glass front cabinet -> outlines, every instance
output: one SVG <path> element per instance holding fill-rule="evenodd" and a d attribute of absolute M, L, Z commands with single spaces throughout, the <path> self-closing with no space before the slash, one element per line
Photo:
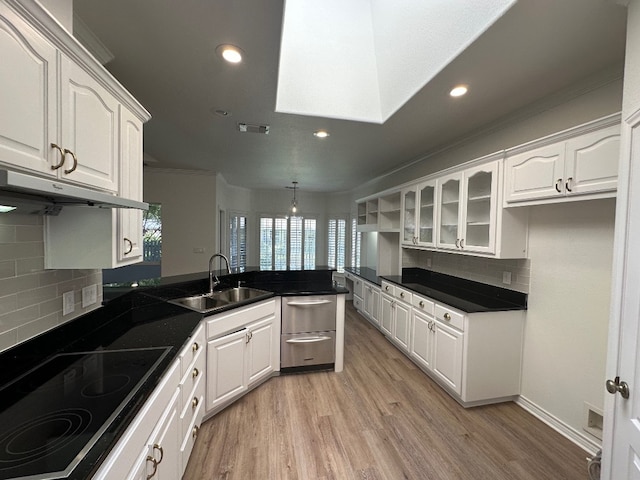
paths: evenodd
<path fill-rule="evenodd" d="M 404 245 L 430 247 L 434 247 L 436 243 L 435 220 L 435 215 L 436 211 L 435 204 L 436 180 L 430 180 L 417 185 L 403 191 L 402 199 L 403 217 L 403 235 L 402 242 Z"/>
<path fill-rule="evenodd" d="M 437 184 L 438 228 L 436 243 L 437 248 L 480 253 L 495 253 L 498 171 L 499 163 L 495 161 L 487 164 L 465 170 L 438 179 Z"/>

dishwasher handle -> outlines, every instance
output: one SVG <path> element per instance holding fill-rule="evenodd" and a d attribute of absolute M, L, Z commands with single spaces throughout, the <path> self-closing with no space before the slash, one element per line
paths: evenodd
<path fill-rule="evenodd" d="M 307 301 L 297 300 L 298 301 L 293 301 L 287 302 L 288 307 L 289 306 L 303 306 L 301 307 L 308 306 L 322 305 L 332 303 L 334 303 L 330 300 L 311 300 Z"/>
<path fill-rule="evenodd" d="M 329 340 L 331 340 L 331 337 L 327 336 L 308 336 L 310 337 L 294 338 L 286 340 L 286 343 L 293 344 L 298 344 L 315 343 L 324 341 Z"/>

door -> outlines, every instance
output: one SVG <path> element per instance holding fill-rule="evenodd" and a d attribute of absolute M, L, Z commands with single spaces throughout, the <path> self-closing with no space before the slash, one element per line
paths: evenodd
<path fill-rule="evenodd" d="M 417 243 L 422 246 L 432 247 L 435 246 L 435 211 L 436 213 L 435 204 L 436 193 L 435 188 L 435 180 L 420 184 L 418 192 L 418 228 Z"/>
<path fill-rule="evenodd" d="M 388 335 L 392 335 L 393 323 L 393 308 L 394 302 L 393 298 L 387 295 L 382 294 L 380 303 L 381 307 L 380 327 L 383 332 Z"/>
<path fill-rule="evenodd" d="M 4 163 L 54 176 L 56 175 L 50 166 L 61 161 L 59 151 L 51 147 L 51 143 L 57 143 L 56 72 L 56 49 L 33 30 L 23 21 L 4 3 L 0 3 L 0 84 L 0 103 L 3 107 L 3 111 L 0 115 L 0 160 Z"/>
<path fill-rule="evenodd" d="M 247 346 L 248 352 L 247 359 L 249 371 L 249 377 L 248 382 L 249 386 L 269 375 L 275 370 L 274 351 L 276 347 L 274 344 L 274 324 L 275 316 L 271 315 L 270 317 L 259 321 L 247 327 L 248 331 L 249 339 Z"/>
<path fill-rule="evenodd" d="M 546 198 L 559 197 L 564 195 L 563 184 L 565 156 L 565 142 L 560 142 L 515 155 L 508 155 L 505 164 L 505 197 L 506 203 Z"/>
<path fill-rule="evenodd" d="M 247 389 L 245 361 L 246 339 L 247 329 L 243 329 L 225 336 L 209 341 L 207 349 L 207 410 L 214 408 L 239 394 Z"/>
<path fill-rule="evenodd" d="M 408 245 L 414 245 L 416 242 L 416 217 L 417 213 L 416 204 L 416 187 L 411 187 L 413 188 L 403 191 L 402 196 L 402 230 L 403 232 L 402 243 Z"/>
<path fill-rule="evenodd" d="M 417 362 L 424 367 L 430 370 L 432 369 L 433 333 L 433 329 L 434 321 L 432 317 L 422 313 L 418 312 L 414 309 L 412 315 L 410 356 Z"/>
<path fill-rule="evenodd" d="M 460 235 L 459 231 L 461 210 L 461 196 L 462 172 L 446 176 L 438 180 L 438 218 L 439 228 L 437 236 L 437 246 L 441 248 L 457 250 L 460 244 Z"/>
<path fill-rule="evenodd" d="M 640 479 L 640 383 L 637 378 L 640 373 L 640 305 L 638 301 L 640 289 L 640 224 L 637 220 L 640 216 L 640 174 L 640 110 L 623 123 L 620 180 L 615 224 L 612 305 L 610 320 L 607 371 L 607 378 L 612 380 L 619 376 L 620 381 L 629 383 L 629 399 L 624 399 L 621 393 L 606 394 L 603 443 L 602 480 Z"/>
<path fill-rule="evenodd" d="M 118 192 L 118 147 L 119 103 L 111 94 L 79 66 L 64 56 L 61 61 L 62 67 L 61 82 L 61 116 L 62 146 L 72 153 L 66 155 L 64 164 L 59 170 L 62 179 L 76 182 L 114 192 Z"/>
<path fill-rule="evenodd" d="M 433 372 L 440 377 L 451 390 L 460 395 L 462 391 L 462 367 L 463 345 L 463 334 L 437 321 L 434 324 L 435 328 L 434 341 Z"/>
<path fill-rule="evenodd" d="M 498 161 L 464 171 L 463 191 L 464 207 L 461 217 L 462 221 L 459 246 L 461 250 L 485 253 L 495 253 L 495 240 L 497 207 Z"/>
<path fill-rule="evenodd" d="M 620 156 L 620 126 L 616 125 L 604 129 L 589 133 L 567 141 L 567 146 L 565 176 L 565 188 L 567 195 L 584 194 L 608 191 L 615 191 L 617 187 L 618 171 L 618 164 Z"/>
<path fill-rule="evenodd" d="M 404 303 L 397 301 L 396 300 L 393 306 L 394 321 L 395 325 L 394 332 L 394 338 L 401 349 L 407 352 L 409 351 L 410 325 L 410 319 L 411 307 Z"/>

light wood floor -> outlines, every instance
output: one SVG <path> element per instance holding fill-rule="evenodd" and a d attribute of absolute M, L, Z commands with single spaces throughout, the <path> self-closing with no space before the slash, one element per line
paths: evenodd
<path fill-rule="evenodd" d="M 202 425 L 184 479 L 271 480 L 287 479 L 310 480 L 394 480 L 399 479 L 468 480 L 583 480 L 587 478 L 586 453 L 513 403 L 464 409 L 390 344 L 380 333 L 358 314 L 348 301 L 346 322 L 345 367 L 342 373 L 324 372 L 274 377 Z"/>

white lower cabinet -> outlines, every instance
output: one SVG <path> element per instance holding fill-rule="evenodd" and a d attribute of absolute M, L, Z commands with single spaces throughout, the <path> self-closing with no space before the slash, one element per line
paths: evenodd
<path fill-rule="evenodd" d="M 270 377 L 272 373 L 279 370 L 280 309 L 275 298 L 248 307 L 212 316 L 207 318 L 207 360 L 206 415 L 215 413 L 246 392 L 249 388 Z"/>
<path fill-rule="evenodd" d="M 380 288 L 376 285 L 366 282 L 363 288 L 364 295 L 363 304 L 363 308 L 362 310 L 364 314 L 373 324 L 377 325 L 379 324 L 380 298 L 381 295 Z"/>
<path fill-rule="evenodd" d="M 437 376 L 454 392 L 460 396 L 462 392 L 462 378 L 463 374 L 462 369 L 464 334 L 456 329 L 450 328 L 444 325 L 439 321 L 435 321 L 433 332 L 434 336 L 433 347 L 432 371 Z"/>

